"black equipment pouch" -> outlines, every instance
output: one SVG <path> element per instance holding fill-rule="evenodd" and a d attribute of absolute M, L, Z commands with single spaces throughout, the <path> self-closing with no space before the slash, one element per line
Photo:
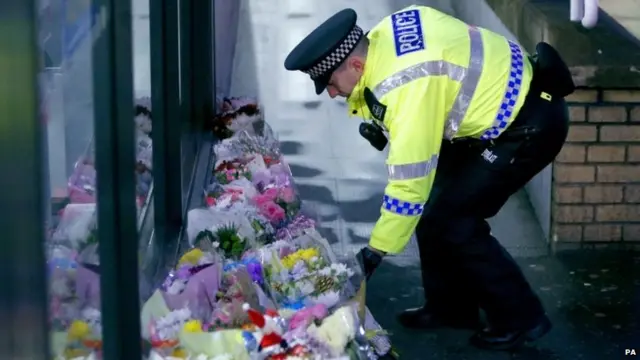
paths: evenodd
<path fill-rule="evenodd" d="M 533 87 L 549 94 L 554 97 L 564 98 L 575 91 L 575 85 L 570 71 L 567 66 L 558 53 L 552 46 L 545 42 L 541 42 L 536 45 L 536 53 L 533 58 L 534 74 L 535 73 Z"/>
<path fill-rule="evenodd" d="M 383 151 L 386 146 L 387 146 L 388 140 L 383 131 L 378 125 L 374 123 L 362 122 L 359 127 L 359 131 L 362 137 L 369 141 L 370 144 L 379 151 Z"/>

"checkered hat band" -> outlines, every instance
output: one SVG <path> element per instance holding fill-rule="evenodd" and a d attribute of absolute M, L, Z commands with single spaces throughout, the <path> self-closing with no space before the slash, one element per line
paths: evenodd
<path fill-rule="evenodd" d="M 350 32 L 342 43 L 332 53 L 309 69 L 305 70 L 304 72 L 310 75 L 313 80 L 321 77 L 327 73 L 334 70 L 336 66 L 342 62 L 348 56 L 358 43 L 363 35 L 363 30 L 356 25 Z"/>

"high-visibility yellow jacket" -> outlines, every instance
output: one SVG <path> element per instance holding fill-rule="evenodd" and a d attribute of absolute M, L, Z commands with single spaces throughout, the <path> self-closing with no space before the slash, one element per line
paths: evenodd
<path fill-rule="evenodd" d="M 443 140 L 464 137 L 492 139 L 500 135 L 515 118 L 525 99 L 532 79 L 532 67 L 525 52 L 520 46 L 493 32 L 470 25 L 429 7 L 410 6 L 385 18 L 368 33 L 369 45 L 364 73 L 348 99 L 350 113 L 378 123 L 388 134 L 390 146 L 387 160 L 388 178 L 380 216 L 372 232 L 369 244 L 374 248 L 389 253 L 398 253 L 403 250 L 415 229 L 429 196 L 435 176 L 439 150 Z"/>

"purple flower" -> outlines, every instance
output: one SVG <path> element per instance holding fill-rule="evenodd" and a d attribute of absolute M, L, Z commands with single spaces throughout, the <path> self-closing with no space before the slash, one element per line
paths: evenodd
<path fill-rule="evenodd" d="M 191 270 L 192 266 L 190 265 L 183 265 L 179 268 L 178 268 L 175 274 L 175 277 L 179 279 L 185 280 L 189 278 L 192 275 Z"/>
<path fill-rule="evenodd" d="M 252 175 L 252 183 L 257 187 L 263 187 L 271 183 L 273 179 L 271 175 L 266 171 L 261 171 L 253 174 Z"/>
<path fill-rule="evenodd" d="M 251 277 L 252 281 L 262 286 L 264 282 L 263 275 L 262 267 L 260 263 L 256 261 L 252 261 L 246 264 L 247 271 Z"/>

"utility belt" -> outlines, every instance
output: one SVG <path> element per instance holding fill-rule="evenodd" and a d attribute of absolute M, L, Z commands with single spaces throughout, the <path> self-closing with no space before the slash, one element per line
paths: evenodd
<path fill-rule="evenodd" d="M 528 110 L 528 105 L 536 99 L 541 98 L 548 101 L 555 99 L 563 98 L 574 92 L 575 86 L 570 71 L 556 50 L 550 45 L 544 42 L 541 42 L 536 45 L 536 53 L 529 58 L 533 68 L 533 75 L 529 91 L 525 99 L 521 112 Z M 517 115 L 512 124 L 497 137 L 502 141 L 517 141 L 530 136 L 534 135 L 540 131 L 539 127 L 519 122 L 523 117 Z M 463 144 L 472 147 L 486 147 L 488 143 L 492 143 L 495 140 L 486 140 L 475 138 L 457 138 L 450 141 L 454 144 Z"/>

